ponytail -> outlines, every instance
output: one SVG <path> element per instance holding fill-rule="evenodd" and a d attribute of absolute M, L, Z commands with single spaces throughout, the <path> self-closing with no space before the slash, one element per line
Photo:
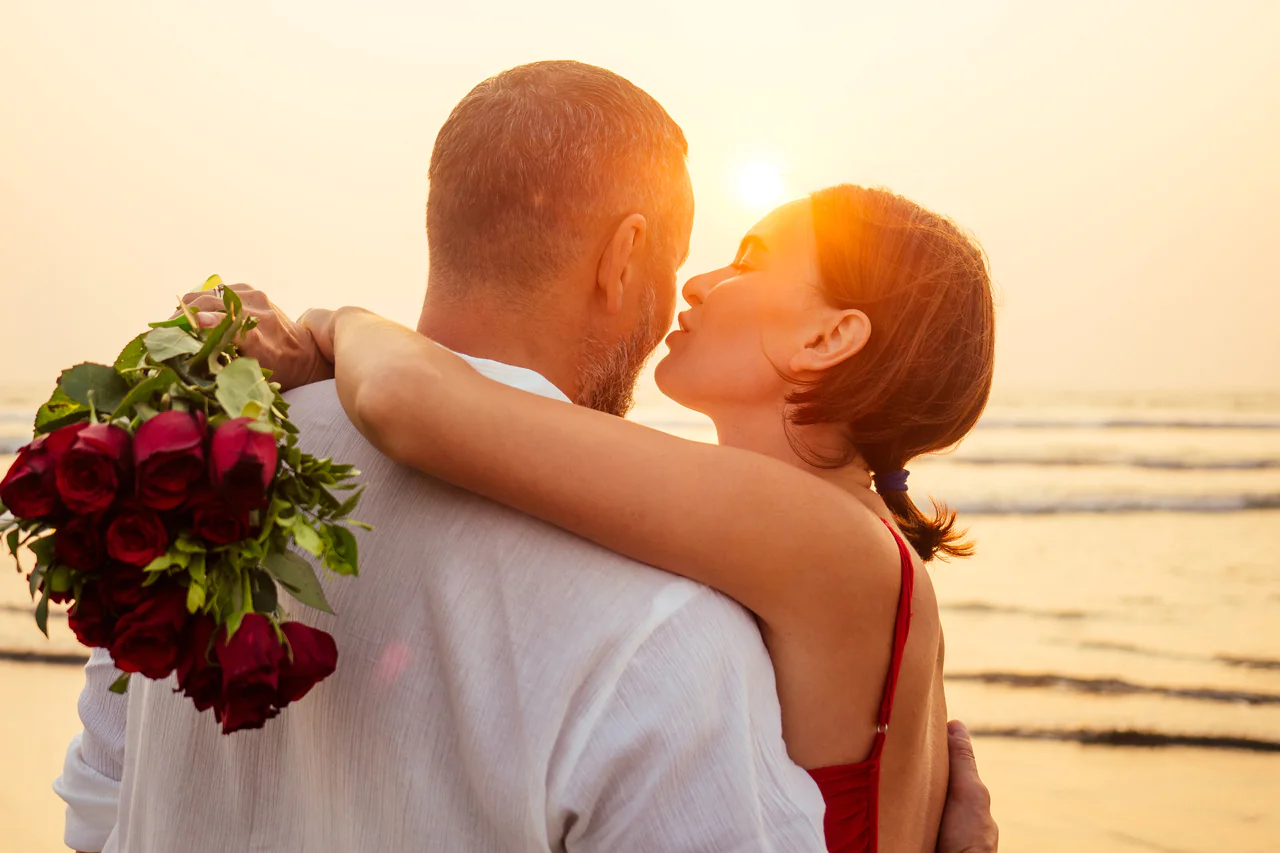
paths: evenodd
<path fill-rule="evenodd" d="M 931 501 L 933 508 L 933 518 L 926 517 L 911 499 L 906 490 L 886 490 L 877 493 L 890 510 L 908 542 L 925 563 L 937 557 L 944 559 L 973 556 L 974 544 L 967 536 L 967 530 L 956 527 L 957 513 L 942 503 Z"/>

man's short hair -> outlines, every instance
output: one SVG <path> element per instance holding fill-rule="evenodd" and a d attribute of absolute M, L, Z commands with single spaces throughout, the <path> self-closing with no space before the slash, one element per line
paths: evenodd
<path fill-rule="evenodd" d="M 517 299 L 566 270 L 612 220 L 637 212 L 645 215 L 649 224 L 648 238 L 656 251 L 682 252 L 692 223 L 693 201 L 686 168 L 687 143 L 681 129 L 655 99 L 629 81 L 605 69 L 571 61 L 547 61 L 518 66 L 480 83 L 456 106 L 438 134 L 431 158 L 427 223 L 432 285 L 461 296 L 471 283 L 493 284 Z"/>

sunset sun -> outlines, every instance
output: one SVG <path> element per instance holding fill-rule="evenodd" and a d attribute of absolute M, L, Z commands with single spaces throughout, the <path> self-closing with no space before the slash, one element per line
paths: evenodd
<path fill-rule="evenodd" d="M 785 199 L 785 181 L 782 173 L 774 164 L 762 161 L 752 161 L 740 167 L 735 176 L 735 183 L 740 201 L 755 210 L 771 209 Z"/>

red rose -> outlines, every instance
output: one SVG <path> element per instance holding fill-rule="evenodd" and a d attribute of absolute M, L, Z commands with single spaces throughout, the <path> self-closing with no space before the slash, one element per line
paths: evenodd
<path fill-rule="evenodd" d="M 245 616 L 238 631 L 228 641 L 223 631 L 215 646 L 218 660 L 223 670 L 223 703 L 219 717 L 225 735 L 239 730 L 260 728 L 279 713 L 274 704 L 277 693 L 280 665 L 284 652 L 271 621 L 263 614 L 251 613 Z"/>
<path fill-rule="evenodd" d="M 103 601 L 97 583 L 88 583 L 84 588 L 80 596 L 68 614 L 68 624 L 80 643 L 88 647 L 109 647 L 113 637 L 116 621 Z"/>
<path fill-rule="evenodd" d="M 107 530 L 107 550 L 111 557 L 124 563 L 141 567 L 166 553 L 169 543 L 168 535 L 161 519 L 155 512 L 140 507 L 126 509 L 117 514 Z"/>
<path fill-rule="evenodd" d="M 196 534 L 213 545 L 225 545 L 242 540 L 248 536 L 250 531 L 250 521 L 247 509 L 237 509 L 222 499 L 212 494 L 207 494 L 196 499 L 192 504 L 193 513 L 192 526 Z"/>
<path fill-rule="evenodd" d="M 253 508 L 264 506 L 266 502 L 266 492 L 273 479 L 278 458 L 275 438 L 272 432 L 250 428 L 259 423 L 250 418 L 237 418 L 221 425 L 213 435 L 210 448 L 210 475 L 214 487 L 224 495 L 231 504 L 238 507 Z"/>
<path fill-rule="evenodd" d="M 146 588 L 142 586 L 148 575 L 137 567 L 121 563 L 110 563 L 99 572 L 92 585 L 99 591 L 103 603 L 115 614 L 121 615 L 137 608 L 145 598 L 162 590 L 169 582 L 164 579 Z"/>
<path fill-rule="evenodd" d="M 222 671 L 213 655 L 212 640 L 219 627 L 214 619 L 207 615 L 198 615 L 192 621 L 186 642 L 186 649 L 176 669 L 178 688 L 184 695 L 191 699 L 197 710 L 202 711 L 220 705 L 222 690 Z"/>
<path fill-rule="evenodd" d="M 333 673 L 336 667 L 337 649 L 334 639 L 327 633 L 299 622 L 286 622 L 280 626 L 292 651 L 292 661 L 286 656 L 280 665 L 276 705 L 282 708 L 306 695 L 312 687 Z"/>
<path fill-rule="evenodd" d="M 66 506 L 77 514 L 88 514 L 99 512 L 111 506 L 127 477 L 130 453 L 130 434 L 125 430 L 112 424 L 88 424 L 79 429 L 70 445 L 56 462 L 56 480 L 59 493 Z"/>
<path fill-rule="evenodd" d="M 18 451 L 18 456 L 0 483 L 0 500 L 16 517 L 27 520 L 42 518 L 55 512 L 60 505 L 57 489 L 55 470 L 57 460 L 48 444 L 51 436 L 41 436 Z M 63 428 L 57 433 L 64 433 L 68 430 L 77 431 L 85 425 L 79 424 Z"/>
<path fill-rule="evenodd" d="M 103 548 L 98 520 L 88 516 L 76 516 L 59 527 L 56 534 L 54 555 L 58 562 L 78 571 L 91 572 L 99 568 L 103 559 Z"/>
<path fill-rule="evenodd" d="M 158 510 L 169 510 L 180 506 L 185 501 L 189 491 L 202 475 L 205 468 L 203 418 L 179 411 L 167 411 L 154 416 L 139 427 L 133 440 L 138 501 L 143 505 Z"/>
<path fill-rule="evenodd" d="M 165 678 L 173 671 L 182 654 L 182 641 L 189 618 L 186 606 L 186 590 L 173 585 L 155 594 L 149 594 L 137 608 L 123 615 L 117 623 L 115 637 L 109 648 L 117 667 L 126 672 L 137 672 L 151 679 Z"/>

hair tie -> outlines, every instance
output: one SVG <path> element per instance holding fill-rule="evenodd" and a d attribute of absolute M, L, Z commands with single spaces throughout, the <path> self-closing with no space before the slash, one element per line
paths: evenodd
<path fill-rule="evenodd" d="M 877 492 L 882 493 L 889 491 L 907 492 L 908 488 L 907 483 L 909 471 L 905 469 L 880 473 L 879 471 L 873 475 L 874 484 Z"/>

